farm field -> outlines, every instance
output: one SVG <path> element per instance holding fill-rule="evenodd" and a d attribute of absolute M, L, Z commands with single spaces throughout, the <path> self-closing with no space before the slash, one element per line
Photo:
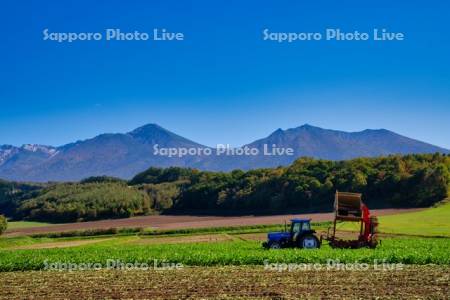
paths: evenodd
<path fill-rule="evenodd" d="M 401 214 L 389 215 L 379 215 L 379 232 L 383 233 L 407 235 L 425 236 L 444 237 L 450 237 L 450 202 L 446 201 L 438 206 L 418 211 L 406 212 Z M 359 231 L 359 225 L 355 223 L 345 222 L 338 225 L 340 230 L 348 230 Z"/>
<path fill-rule="evenodd" d="M 266 270 L 262 267 L 246 266 L 241 267 L 227 266 L 225 267 L 187 267 L 179 270 L 119 271 L 111 270 L 89 271 L 79 271 L 59 273 L 55 271 L 37 271 L 0 273 L 0 283 L 2 287 L 0 299 L 26 298 L 45 299 L 87 299 L 100 298 L 153 299 L 183 299 L 187 298 L 218 299 L 254 298 L 271 299 L 302 299 L 321 298 L 340 299 L 359 298 L 432 299 L 446 299 L 449 295 L 449 268 L 432 266 L 407 266 L 402 270 L 391 272 L 371 270 L 367 271 L 323 270 L 280 272 L 272 270 Z"/>
<path fill-rule="evenodd" d="M 27 228 L 44 227 L 50 226 L 53 224 L 41 222 L 27 221 L 11 221 L 13 222 L 8 222 L 8 229 L 11 230 Z"/>
<path fill-rule="evenodd" d="M 418 235 L 435 236 L 445 236 L 450 237 L 450 201 L 437 207 L 430 208 L 422 211 L 413 212 L 391 216 L 382 216 L 379 218 L 380 222 L 380 231 L 387 233 Z"/>
<path fill-rule="evenodd" d="M 148 227 L 156 229 L 204 228 L 213 227 L 235 226 L 280 224 L 287 220 L 294 218 L 310 218 L 314 222 L 320 222 L 332 220 L 332 213 L 315 213 L 313 214 L 297 214 L 281 215 L 259 216 L 206 216 L 184 215 L 157 215 L 118 219 L 84 222 L 61 224 L 53 224 L 46 226 L 48 224 L 37 222 L 13 222 L 13 227 L 9 226 L 5 234 L 8 236 L 27 235 L 54 232 L 95 229 L 122 228 Z M 379 216 L 386 215 L 397 214 L 415 211 L 419 211 L 422 209 L 380 209 L 373 212 Z M 37 226 L 32 226 L 33 223 Z"/>
<path fill-rule="evenodd" d="M 447 299 L 450 295 L 450 241 L 446 215 L 448 204 L 436 208 L 415 212 L 395 215 L 410 220 L 412 214 L 416 220 L 424 220 L 424 215 L 444 215 L 437 223 L 433 223 L 419 236 L 411 235 L 406 225 L 393 225 L 387 222 L 387 226 L 398 226 L 398 235 L 382 234 L 380 246 L 375 249 L 333 249 L 324 243 L 320 249 L 310 250 L 292 249 L 266 250 L 261 247 L 261 241 L 266 239 L 267 231 L 282 231 L 283 225 L 252 225 L 236 227 L 232 222 L 229 227 L 194 227 L 183 229 L 149 229 L 91 236 L 53 237 L 51 233 L 38 236 L 8 236 L 0 238 L 0 285 L 7 288 L 0 289 L 0 299 L 27 298 L 47 299 L 60 298 L 122 298 L 145 298 L 158 299 L 197 297 L 208 299 L 263 298 L 269 299 L 278 298 L 289 299 L 308 298 L 370 298 L 381 297 L 401 299 L 420 298 Z M 122 268 L 127 264 L 152 266 L 145 270 L 126 270 Z M 323 233 L 330 223 L 313 223 L 313 228 Z M 166 265 L 179 264 L 182 268 L 173 271 L 162 268 Z M 351 269 L 354 264 L 365 264 L 369 269 L 359 270 Z M 98 270 L 84 269 L 88 264 L 101 266 Z M 106 268 L 111 261 L 117 263 L 116 268 Z M 51 269 L 62 265 L 62 272 Z M 327 269 L 330 264 L 341 267 Z M 320 269 L 310 269 L 315 265 L 319 265 Z M 300 265 L 308 269 L 294 269 Z M 195 220 L 195 224 L 206 224 Z M 217 222 L 210 219 L 203 222 Z"/>
<path fill-rule="evenodd" d="M 365 263 L 372 264 L 375 260 L 389 263 L 450 265 L 450 238 L 425 238 L 407 237 L 383 238 L 381 246 L 376 249 L 333 249 L 326 244 L 315 250 L 285 249 L 278 251 L 261 249 L 261 241 L 266 237 L 263 229 L 252 232 L 241 232 L 237 231 L 232 233 L 196 234 L 148 236 L 141 235 L 58 238 L 40 238 L 24 237 L 6 238 L 0 239 L 0 271 L 41 270 L 45 268 L 45 262 L 79 263 L 95 263 L 106 264 L 108 260 L 119 260 L 125 263 L 151 263 L 155 260 L 182 264 L 188 266 L 258 265 L 263 265 L 265 261 L 284 263 L 318 263 L 325 264 L 330 260 L 338 260 L 343 263 Z"/>

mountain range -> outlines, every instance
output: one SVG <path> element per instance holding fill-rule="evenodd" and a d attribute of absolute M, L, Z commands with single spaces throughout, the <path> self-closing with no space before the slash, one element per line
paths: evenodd
<path fill-rule="evenodd" d="M 359 157 L 370 157 L 395 154 L 432 153 L 438 152 L 450 154 L 449 150 L 403 136 L 385 129 L 373 130 L 369 129 L 358 132 L 348 132 L 324 129 L 306 124 L 298 127 L 285 130 L 278 129 L 268 136 L 243 146 L 242 148 L 257 149 L 258 155 L 219 155 L 216 150 L 182 137 L 155 124 L 148 124 L 127 133 L 102 134 L 93 138 L 57 147 L 27 144 L 20 147 L 0 145 L 0 178 L 19 181 L 75 181 L 91 176 L 107 175 L 128 179 L 151 166 L 158 167 L 181 166 L 213 171 L 229 171 L 235 169 L 245 170 L 266 167 L 273 167 L 290 164 L 297 158 L 303 156 L 333 160 L 344 160 Z M 210 150 L 211 156 L 202 151 L 197 155 L 188 155 L 171 157 L 155 154 L 154 145 L 158 145 L 159 149 L 167 148 L 180 149 L 180 148 Z M 272 149 L 274 146 L 283 149 L 292 148 L 292 155 L 264 155 L 264 148 Z"/>

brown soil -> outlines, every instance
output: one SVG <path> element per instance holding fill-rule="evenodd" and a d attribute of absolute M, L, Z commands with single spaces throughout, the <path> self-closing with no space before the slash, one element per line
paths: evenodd
<path fill-rule="evenodd" d="M 135 227 L 150 227 L 156 229 L 204 228 L 209 227 L 242 226 L 247 225 L 280 224 L 292 218 L 308 218 L 315 222 L 332 220 L 332 213 L 316 213 L 314 214 L 282 215 L 260 216 L 241 216 L 237 217 L 233 216 L 226 217 L 222 216 L 163 215 L 147 216 L 129 218 L 84 222 L 76 223 L 60 224 L 48 226 L 24 228 L 10 229 L 6 231 L 5 235 L 9 236 L 20 235 L 27 235 L 41 233 L 58 232 L 79 230 L 116 228 Z M 383 209 L 379 210 L 373 210 L 372 213 L 379 216 L 416 211 L 420 209 Z"/>
<path fill-rule="evenodd" d="M 8 250 L 12 250 L 33 249 L 41 249 L 60 248 L 73 247 L 97 243 L 109 240 L 112 240 L 109 238 L 107 239 L 82 240 L 70 241 L 54 242 L 44 243 L 40 243 L 36 244 L 19 246 L 8 248 Z"/>
<path fill-rule="evenodd" d="M 213 242 L 231 241 L 234 238 L 225 234 L 209 234 L 207 235 L 191 235 L 187 236 L 167 237 L 142 237 L 137 240 L 131 243 L 138 244 L 169 244 L 190 243 Z"/>
<path fill-rule="evenodd" d="M 236 237 L 246 241 L 263 241 L 267 239 L 267 233 L 250 233 L 246 234 L 240 234 L 236 235 Z"/>
<path fill-rule="evenodd" d="M 356 271 L 334 270 L 303 270 L 279 272 L 266 270 L 262 267 L 189 267 L 179 270 L 122 271 L 118 270 L 78 271 L 69 272 L 47 271 L 9 272 L 0 273 L 0 299 L 188 299 L 298 299 L 448 299 L 450 295 L 449 289 L 450 271 L 449 266 L 404 266 L 403 270 L 389 271 L 376 270 Z"/>

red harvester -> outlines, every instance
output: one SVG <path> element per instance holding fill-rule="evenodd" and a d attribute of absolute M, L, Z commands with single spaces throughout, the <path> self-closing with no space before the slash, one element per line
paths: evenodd
<path fill-rule="evenodd" d="M 368 208 L 361 200 L 362 195 L 358 193 L 338 192 L 336 190 L 334 206 L 334 219 L 332 227 L 328 228 L 327 235 L 320 238 L 328 241 L 331 247 L 340 248 L 357 248 L 366 247 L 375 248 L 378 244 L 377 234 L 378 220 L 377 216 L 371 216 Z M 351 222 L 360 222 L 360 230 L 358 238 L 351 240 L 336 237 L 336 226 L 338 221 Z"/>

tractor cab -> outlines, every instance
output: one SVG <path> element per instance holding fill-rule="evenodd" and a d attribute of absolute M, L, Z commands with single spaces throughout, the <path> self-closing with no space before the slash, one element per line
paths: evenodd
<path fill-rule="evenodd" d="M 263 243 L 263 247 L 270 249 L 290 248 L 294 247 L 303 248 L 320 248 L 320 242 L 318 238 L 314 235 L 315 231 L 311 229 L 310 219 L 292 219 L 288 230 L 285 224 L 285 232 L 273 232 L 268 234 L 268 240 Z"/>

